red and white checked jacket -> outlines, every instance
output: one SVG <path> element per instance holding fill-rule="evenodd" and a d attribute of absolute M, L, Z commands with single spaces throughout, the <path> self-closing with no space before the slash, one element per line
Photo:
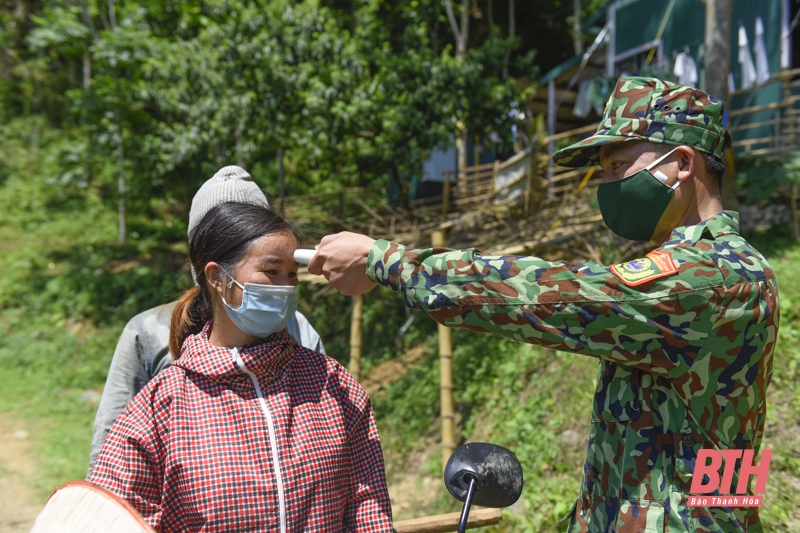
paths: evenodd
<path fill-rule="evenodd" d="M 180 358 L 168 369 L 153 379 L 129 404 L 113 425 L 89 480 L 108 489 L 132 503 L 152 526 L 162 532 L 227 532 L 254 531 L 297 532 L 392 532 L 391 512 L 378 433 L 368 395 L 336 360 L 299 346 L 285 329 L 261 342 L 239 349 L 218 348 L 209 342 L 210 322 L 200 334 L 189 337 L 183 344 Z"/>

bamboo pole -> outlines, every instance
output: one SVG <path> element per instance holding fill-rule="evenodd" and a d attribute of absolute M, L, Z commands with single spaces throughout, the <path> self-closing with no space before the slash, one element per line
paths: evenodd
<path fill-rule="evenodd" d="M 455 437 L 454 414 L 452 357 L 452 331 L 446 326 L 439 324 L 438 329 L 440 365 L 440 414 L 442 426 L 442 435 L 441 439 L 443 463 L 443 468 L 449 458 L 455 450 Z M 445 230 L 433 231 L 432 238 L 433 247 L 445 247 Z"/>
<path fill-rule="evenodd" d="M 492 198 L 494 194 L 496 185 L 497 177 L 499 173 L 500 165 L 500 161 L 496 159 L 493 165 L 489 186 L 486 193 L 485 205 L 490 205 Z"/>
<path fill-rule="evenodd" d="M 363 305 L 363 295 L 353 296 L 353 306 L 351 318 L 350 353 L 349 371 L 356 381 L 360 380 L 361 359 L 362 351 L 362 327 Z"/>
<path fill-rule="evenodd" d="M 529 167 L 526 173 L 526 178 L 525 191 L 523 199 L 523 214 L 526 218 L 529 214 L 533 191 L 534 166 L 534 162 L 531 156 L 527 156 L 531 158 L 531 162 Z"/>

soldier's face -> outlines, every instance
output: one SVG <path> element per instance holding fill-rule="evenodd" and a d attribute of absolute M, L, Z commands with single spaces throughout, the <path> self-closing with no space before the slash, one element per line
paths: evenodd
<path fill-rule="evenodd" d="M 605 145 L 600 148 L 600 163 L 603 170 L 603 183 L 612 182 L 633 174 L 645 168 L 662 156 L 662 152 L 654 151 L 652 143 L 644 141 L 631 141 Z M 666 185 L 673 186 L 678 179 L 677 168 L 670 168 L 674 158 L 670 157 L 657 164 L 657 169 L 664 173 L 667 177 Z"/>
<path fill-rule="evenodd" d="M 652 237 L 654 241 L 661 242 L 667 238 L 675 227 L 691 222 L 696 209 L 691 209 L 695 203 L 695 181 L 689 179 L 694 173 L 694 150 L 687 146 L 679 146 L 670 154 L 649 169 L 653 172 L 657 171 L 666 176 L 665 185 L 672 187 L 680 183 L 657 225 Z M 648 167 L 667 153 L 662 149 L 653 149 L 653 144 L 646 141 L 630 141 L 601 146 L 599 157 L 604 173 L 603 183 L 613 182 L 632 175 Z"/>

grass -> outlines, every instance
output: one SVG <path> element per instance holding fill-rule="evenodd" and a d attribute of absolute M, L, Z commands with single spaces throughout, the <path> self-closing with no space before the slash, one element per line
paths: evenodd
<path fill-rule="evenodd" d="M 523 464 L 525 475 L 525 498 L 513 508 L 513 531 L 544 531 L 556 528 L 558 521 L 570 508 L 579 490 L 582 460 L 585 452 L 586 410 L 590 407 L 598 363 L 589 358 L 560 353 L 508 340 L 457 329 L 454 333 L 454 392 L 461 441 L 489 441 L 511 448 Z M 443 462 L 436 443 L 438 439 L 437 413 L 439 401 L 438 366 L 435 348 L 431 344 L 428 357 L 422 364 L 373 398 L 373 402 L 387 458 L 387 474 L 392 485 L 409 476 L 437 478 L 438 492 L 423 508 L 416 507 L 396 513 L 398 519 L 460 510 L 460 505 L 447 494 L 439 480 Z M 422 442 L 422 448 L 430 447 L 433 453 L 418 453 Z"/>
<path fill-rule="evenodd" d="M 127 245 L 117 245 L 116 213 L 103 193 L 102 180 L 85 187 L 59 183 L 58 151 L 70 141 L 68 134 L 38 126 L 41 134 L 31 141 L 31 125 L 18 122 L 4 125 L 4 135 L 0 141 L 3 170 L 0 182 L 0 266 L 4 275 L 0 279 L 0 411 L 32 421 L 31 439 L 40 468 L 32 483 L 43 498 L 64 481 L 82 478 L 86 475 L 97 393 L 102 387 L 117 338 L 126 320 L 140 310 L 163 302 L 179 291 L 181 274 L 173 258 L 177 255 L 160 236 L 159 221 L 140 215 L 130 217 L 131 233 L 147 237 L 132 237 Z"/>

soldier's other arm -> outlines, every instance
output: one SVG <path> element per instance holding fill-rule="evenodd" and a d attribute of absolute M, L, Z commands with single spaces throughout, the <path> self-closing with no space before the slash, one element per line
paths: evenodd
<path fill-rule="evenodd" d="M 451 327 L 464 327 L 560 350 L 585 354 L 631 366 L 669 377 L 680 376 L 691 366 L 720 317 L 719 310 L 728 296 L 722 276 L 717 265 L 691 248 L 675 253 L 676 273 L 635 287 L 626 286 L 608 267 L 594 263 L 578 264 L 545 261 L 539 258 L 522 256 L 485 256 L 478 250 L 455 251 L 446 249 L 407 250 L 405 246 L 378 240 L 371 250 L 366 270 L 371 279 L 402 294 L 407 306 L 426 311 L 439 322 Z"/>

